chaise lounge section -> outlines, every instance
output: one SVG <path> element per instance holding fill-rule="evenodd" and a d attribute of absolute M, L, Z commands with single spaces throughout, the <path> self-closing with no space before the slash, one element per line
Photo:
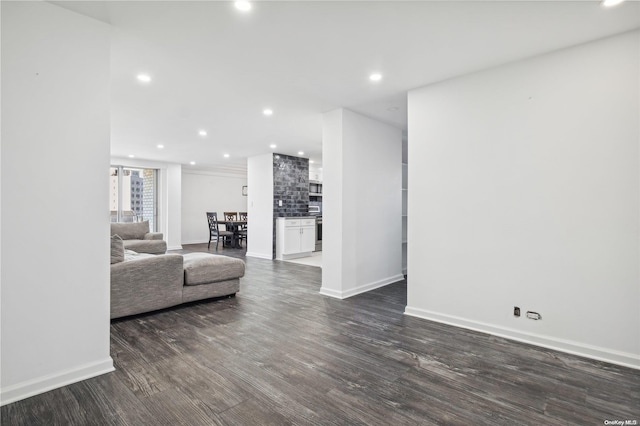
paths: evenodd
<path fill-rule="evenodd" d="M 188 302 L 216 297 L 231 296 L 239 291 L 239 282 L 245 271 L 245 263 L 240 259 L 204 253 L 170 254 L 155 255 L 125 250 L 116 237 L 112 237 L 111 292 L 111 319 L 148 312 L 173 306 Z"/>

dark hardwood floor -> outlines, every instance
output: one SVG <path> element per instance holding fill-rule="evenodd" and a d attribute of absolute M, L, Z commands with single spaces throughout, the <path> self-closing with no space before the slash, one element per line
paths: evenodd
<path fill-rule="evenodd" d="M 401 282 L 342 301 L 319 295 L 322 271 L 315 267 L 275 261 L 246 258 L 247 268 L 237 298 L 200 302 L 112 322 L 111 352 L 117 371 L 1 407 L 1 425 L 409 425 L 602 425 L 607 420 L 640 420 L 640 371 L 603 363 L 402 315 L 406 302 L 406 282 Z M 244 258 L 244 249 L 220 249 L 218 253 Z M 185 251 L 206 251 L 206 245 L 185 246 Z"/>

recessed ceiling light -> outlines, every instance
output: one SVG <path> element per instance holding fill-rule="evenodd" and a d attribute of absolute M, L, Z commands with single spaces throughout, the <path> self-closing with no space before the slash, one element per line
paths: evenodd
<path fill-rule="evenodd" d="M 304 155 L 304 152 L 303 151 L 299 151 L 298 154 L 298 155 L 302 155 L 300 156 Z"/>
<path fill-rule="evenodd" d="M 269 109 L 265 109 L 264 108 L 263 113 L 265 116 L 269 116 L 273 115 L 273 110 Z"/>
<path fill-rule="evenodd" d="M 275 144 L 271 144 L 270 147 L 272 149 L 274 149 L 278 146 Z"/>
<path fill-rule="evenodd" d="M 135 155 L 131 154 L 127 156 L 130 158 L 135 158 Z"/>
<path fill-rule="evenodd" d="M 252 8 L 252 6 L 250 2 L 248 1 L 235 1 L 235 4 L 234 4 L 236 8 L 237 9 L 244 12 L 250 11 Z"/>
<path fill-rule="evenodd" d="M 159 149 L 163 149 L 164 147 L 164 145 L 160 144 L 158 144 L 157 147 Z"/>
<path fill-rule="evenodd" d="M 207 134 L 208 133 L 204 130 L 201 130 L 197 133 L 201 136 L 206 136 Z"/>
<path fill-rule="evenodd" d="M 400 110 L 399 109 L 399 107 L 395 106 L 391 106 L 393 107 L 388 107 L 387 110 L 392 112 Z"/>
<path fill-rule="evenodd" d="M 314 162 L 314 160 L 309 160 L 309 163 L 313 164 Z"/>
<path fill-rule="evenodd" d="M 190 161 L 190 165 L 194 165 L 197 163 L 194 161 Z"/>
<path fill-rule="evenodd" d="M 602 4 L 606 7 L 611 7 L 619 4 L 623 2 L 625 0 L 603 0 Z"/>
<path fill-rule="evenodd" d="M 147 74 L 138 74 L 137 77 L 138 80 L 142 82 L 147 83 L 151 81 L 151 77 Z"/>
<path fill-rule="evenodd" d="M 229 158 L 230 156 L 230 155 L 225 153 L 224 156 L 224 158 Z"/>
<path fill-rule="evenodd" d="M 382 79 L 382 75 L 379 73 L 374 73 L 369 76 L 369 79 L 374 82 L 380 81 Z"/>

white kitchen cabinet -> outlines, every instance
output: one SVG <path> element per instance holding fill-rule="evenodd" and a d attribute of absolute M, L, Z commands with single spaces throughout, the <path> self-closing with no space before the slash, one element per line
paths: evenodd
<path fill-rule="evenodd" d="M 315 224 L 316 222 L 315 218 L 310 220 L 305 220 L 305 223 L 301 226 L 300 243 L 300 251 L 305 253 L 309 253 L 315 251 L 316 235 L 316 228 Z M 311 222 L 310 226 L 308 222 Z"/>
<path fill-rule="evenodd" d="M 314 164 L 309 164 L 309 180 L 312 181 L 317 181 L 322 182 L 323 180 L 323 176 L 322 167 L 318 165 Z"/>
<path fill-rule="evenodd" d="M 276 229 L 276 259 L 281 260 L 310 256 L 315 249 L 316 236 L 315 235 L 315 218 L 311 217 L 286 217 L 284 218 L 277 218 Z"/>

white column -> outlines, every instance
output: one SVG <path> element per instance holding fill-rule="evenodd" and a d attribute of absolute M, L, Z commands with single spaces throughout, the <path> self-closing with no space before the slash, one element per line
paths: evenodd
<path fill-rule="evenodd" d="M 168 213 L 166 218 L 167 222 L 165 240 L 166 238 L 168 250 L 182 249 L 181 214 L 182 216 L 182 168 L 181 164 L 169 163 L 166 168 L 167 180 L 167 192 L 166 190 L 167 204 L 165 210 Z"/>
<path fill-rule="evenodd" d="M 401 145 L 402 139 L 401 130 L 345 109 L 340 109 L 323 114 L 323 273 L 321 294 L 344 299 L 403 279 L 401 253 L 402 246 L 401 203 Z"/>
<path fill-rule="evenodd" d="M 248 204 L 247 208 L 248 218 L 248 232 L 247 251 L 246 256 L 268 259 L 273 259 L 273 229 L 274 225 L 273 212 L 273 153 L 248 158 L 248 165 L 247 179 L 248 185 Z"/>
<path fill-rule="evenodd" d="M 45 2 L 2 2 L 2 179 L 1 360 L 1 403 L 5 404 L 113 370 L 113 364 L 109 354 L 109 147 L 110 127 L 109 104 L 109 29 L 107 25 Z"/>

